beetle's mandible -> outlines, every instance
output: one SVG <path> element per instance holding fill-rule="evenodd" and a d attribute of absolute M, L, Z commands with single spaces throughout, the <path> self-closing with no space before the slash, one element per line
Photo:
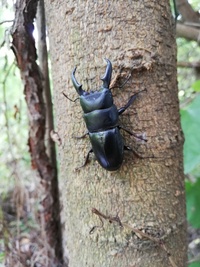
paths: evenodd
<path fill-rule="evenodd" d="M 82 89 L 82 85 L 78 83 L 75 77 L 76 67 L 73 71 L 71 77 L 74 86 L 76 90 L 79 95 L 80 103 L 84 113 L 83 116 L 88 132 L 92 148 L 88 153 L 84 165 L 80 167 L 82 167 L 86 165 L 88 161 L 90 153 L 92 152 L 94 153 L 99 164 L 105 169 L 109 171 L 114 171 L 120 168 L 123 161 L 124 155 L 124 150 L 129 148 L 125 146 L 122 136 L 120 132 L 119 117 L 133 102 L 135 100 L 138 93 L 132 95 L 126 105 L 119 109 L 118 110 L 116 106 L 113 102 L 113 97 L 111 92 L 109 88 L 110 83 L 112 74 L 112 66 L 111 62 L 107 59 L 105 59 L 107 63 L 106 70 L 104 76 L 100 79 L 104 82 L 99 91 L 93 91 L 87 92 Z"/>

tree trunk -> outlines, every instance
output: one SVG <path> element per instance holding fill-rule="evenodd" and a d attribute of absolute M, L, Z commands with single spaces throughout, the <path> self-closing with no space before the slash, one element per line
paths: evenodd
<path fill-rule="evenodd" d="M 177 93 L 176 66 L 176 49 L 174 28 L 170 10 L 169 1 L 60 1 L 46 2 L 46 6 L 50 44 L 57 125 L 57 129 L 62 141 L 59 152 L 60 156 L 60 186 L 63 202 L 63 218 L 65 225 L 64 235 L 65 239 L 63 243 L 66 259 L 70 267 L 88 266 L 102 267 L 135 266 L 139 267 L 186 266 L 187 262 L 186 251 L 185 198 L 182 154 L 183 138 L 180 125 L 179 108 Z M 92 156 L 89 164 L 77 171 L 75 169 L 83 164 L 84 158 L 91 147 L 87 139 L 76 139 L 72 137 L 82 135 L 86 130 L 82 117 L 82 111 L 78 102 L 72 103 L 62 95 L 62 90 L 72 99 L 76 99 L 77 95 L 70 79 L 71 71 L 77 66 L 76 79 L 82 84 L 85 90 L 96 90 L 101 84 L 99 77 L 104 73 L 106 65 L 102 58 L 108 58 L 112 62 L 114 71 L 112 84 L 115 104 L 119 107 L 124 106 L 132 94 L 144 90 L 133 104 L 121 117 L 121 124 L 128 129 L 146 136 L 147 142 L 137 140 L 126 134 L 122 133 L 125 138 L 125 144 L 135 149 L 143 158 L 136 157 L 134 153 L 125 152 L 124 161 L 120 169 L 114 172 L 105 171 Z M 122 83 L 123 89 L 117 89 Z"/>

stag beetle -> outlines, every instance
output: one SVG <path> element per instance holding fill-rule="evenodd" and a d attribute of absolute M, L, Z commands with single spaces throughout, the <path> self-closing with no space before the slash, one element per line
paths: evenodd
<path fill-rule="evenodd" d="M 82 89 L 82 85 L 78 83 L 75 77 L 76 67 L 74 69 L 71 76 L 72 82 L 78 94 L 79 94 L 80 104 L 84 112 L 83 117 L 87 127 L 88 131 L 86 134 L 88 134 L 91 142 L 92 148 L 88 153 L 85 162 L 82 167 L 86 165 L 88 161 L 90 153 L 94 152 L 97 160 L 101 166 L 105 169 L 109 171 L 114 171 L 120 168 L 123 160 L 124 154 L 124 149 L 130 150 L 124 143 L 122 136 L 120 132 L 120 128 L 128 132 L 129 134 L 134 135 L 134 134 L 119 125 L 119 117 L 133 102 L 135 100 L 138 93 L 132 95 L 126 105 L 118 109 L 114 103 L 113 105 L 113 97 L 109 87 L 111 79 L 112 71 L 112 66 L 111 62 L 107 59 L 105 59 L 107 63 L 106 70 L 104 76 L 100 79 L 104 82 L 99 91 L 93 91 L 87 92 Z M 65 97 L 69 98 L 68 97 L 63 93 Z"/>

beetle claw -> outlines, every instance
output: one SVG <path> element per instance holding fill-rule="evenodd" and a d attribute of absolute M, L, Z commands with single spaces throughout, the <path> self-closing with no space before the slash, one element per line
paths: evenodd
<path fill-rule="evenodd" d="M 76 90 L 79 95 L 83 95 L 85 91 L 82 89 L 82 84 L 79 84 L 76 79 L 75 76 L 76 68 L 76 66 L 72 72 L 71 76 L 72 80 L 72 82 Z"/>
<path fill-rule="evenodd" d="M 105 57 L 105 59 L 107 63 L 107 65 L 106 70 L 104 75 L 101 79 L 103 82 L 103 88 L 109 88 L 110 83 L 112 74 L 112 66 L 111 62 L 107 59 Z"/>
<path fill-rule="evenodd" d="M 87 154 L 86 159 L 85 157 L 85 161 L 82 166 L 75 168 L 75 171 L 79 171 L 79 170 L 87 165 L 89 161 L 89 157 L 90 155 L 93 151 L 93 149 L 90 149 Z"/>

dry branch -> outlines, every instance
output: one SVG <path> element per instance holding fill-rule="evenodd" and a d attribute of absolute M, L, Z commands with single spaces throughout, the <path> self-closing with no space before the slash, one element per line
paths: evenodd
<path fill-rule="evenodd" d="M 17 63 L 20 70 L 21 76 L 24 86 L 25 99 L 27 103 L 29 119 L 29 136 L 28 143 L 31 156 L 32 167 L 38 171 L 44 191 L 40 202 L 42 206 L 42 211 L 39 218 L 44 218 L 45 232 L 48 244 L 55 250 L 55 254 L 59 260 L 62 260 L 60 225 L 60 217 L 59 215 L 60 211 L 58 194 L 55 194 L 55 190 L 54 186 L 57 179 L 55 167 L 53 166 L 49 157 L 46 152 L 45 141 L 45 126 L 46 112 L 43 97 L 43 90 L 42 77 L 40 69 L 36 62 L 37 58 L 35 43 L 33 36 L 34 26 L 33 22 L 35 18 L 37 9 L 38 1 L 18 0 L 16 3 L 16 7 L 15 18 L 12 30 L 12 49 L 16 57 Z"/>

